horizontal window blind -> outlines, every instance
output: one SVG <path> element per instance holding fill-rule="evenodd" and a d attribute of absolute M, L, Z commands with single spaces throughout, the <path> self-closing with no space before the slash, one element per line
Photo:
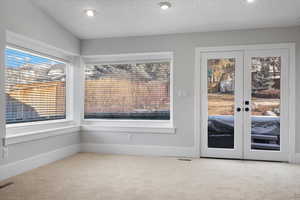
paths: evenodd
<path fill-rule="evenodd" d="M 65 98 L 66 90 L 66 64 L 58 61 L 54 60 L 35 54 L 21 50 L 7 47 L 5 51 L 5 78 L 6 108 L 6 124 L 41 121 L 60 119 L 66 119 L 66 96 Z"/>
<path fill-rule="evenodd" d="M 170 120 L 170 62 L 162 61 L 164 62 L 151 62 L 128 64 L 87 64 L 85 71 L 85 119 L 126 119 L 149 120 Z"/>

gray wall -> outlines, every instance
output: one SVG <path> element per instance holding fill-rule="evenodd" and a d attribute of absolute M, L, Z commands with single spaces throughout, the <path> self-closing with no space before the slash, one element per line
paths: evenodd
<path fill-rule="evenodd" d="M 194 142 L 194 135 L 193 131 L 194 123 L 194 71 L 195 47 L 234 45 L 261 44 L 270 43 L 296 42 L 297 53 L 296 68 L 297 77 L 300 77 L 300 27 L 294 27 L 290 28 L 280 28 L 234 31 L 181 34 L 137 37 L 115 38 L 84 40 L 81 41 L 81 55 L 111 54 L 148 52 L 167 51 L 174 51 L 174 87 L 175 91 L 174 102 L 174 120 L 177 131 L 176 135 L 142 134 L 137 134 L 133 136 L 131 141 L 129 141 L 127 135 L 121 134 L 85 132 L 81 135 L 83 142 L 121 144 L 161 145 L 166 146 L 192 146 Z M 297 125 L 296 129 L 297 138 L 297 152 L 300 152 L 300 135 L 297 134 L 300 130 L 300 118 L 297 118 Z M 296 79 L 296 98 L 300 100 L 300 78 Z M 178 89 L 187 91 L 188 97 L 180 97 L 175 95 Z M 298 114 L 300 111 L 300 105 L 298 103 L 295 108 Z"/>
<path fill-rule="evenodd" d="M 3 60 L 4 56 L 3 52 L 5 45 L 4 31 L 9 30 L 22 35 L 48 44 L 55 47 L 69 52 L 75 54 L 79 54 L 79 47 L 80 43 L 79 40 L 34 6 L 27 0 L 1 0 L 0 3 L 0 75 L 0 82 L 2 82 L 4 77 L 3 76 L 4 67 Z M 0 157 L 0 165 L 1 165 L 25 159 L 43 153 L 51 151 L 71 145 L 80 143 L 79 133 L 75 133 L 61 136 L 49 137 L 44 139 L 11 145 L 8 146 L 8 158 L 3 160 L 1 153 Z M 3 119 L 4 113 L 4 103 L 1 98 L 0 105 L 0 136 L 4 136 L 5 125 Z M 1 88 L 0 93 L 2 99 L 4 95 L 3 83 L 0 87 Z"/>
<path fill-rule="evenodd" d="M 30 0 L 1 0 L 0 5 L 3 10 L 2 16 L 3 14 L 4 27 L 8 30 L 48 44 L 72 53 L 79 54 L 79 48 L 80 44 L 79 40 L 75 37 L 63 27 L 57 23 L 51 18 L 30 2 Z"/>

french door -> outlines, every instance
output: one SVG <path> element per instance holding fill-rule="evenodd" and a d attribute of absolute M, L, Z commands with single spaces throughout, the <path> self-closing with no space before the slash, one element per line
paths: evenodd
<path fill-rule="evenodd" d="M 287 122 L 288 116 L 288 85 L 289 51 L 286 49 L 269 49 L 267 50 L 251 50 L 220 52 L 213 52 L 201 53 L 201 143 L 201 157 L 208 157 L 228 158 L 281 161 L 288 161 L 288 126 Z"/>
<path fill-rule="evenodd" d="M 243 115 L 241 106 L 243 103 L 243 52 L 219 52 L 217 53 L 208 53 L 202 54 L 201 64 L 202 72 L 201 82 L 202 88 L 201 92 L 202 96 L 202 105 L 201 114 L 202 121 L 201 132 L 203 133 L 201 149 L 202 156 L 226 158 L 242 158 L 243 151 L 242 148 L 243 138 L 242 134 L 243 130 Z"/>

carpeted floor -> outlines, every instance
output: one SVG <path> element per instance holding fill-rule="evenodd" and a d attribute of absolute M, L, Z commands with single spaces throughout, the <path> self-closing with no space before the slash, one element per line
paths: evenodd
<path fill-rule="evenodd" d="M 125 200 L 243 200 L 300 200 L 300 165 L 294 165 L 282 163 L 228 160 L 212 159 L 195 159 L 191 161 L 180 161 L 175 158 L 133 156 L 103 155 L 88 153 L 81 153 L 71 157 L 31 171 L 4 181 L 1 184 L 12 181 L 14 184 L 0 190 L 0 200 L 7 200 Z"/>

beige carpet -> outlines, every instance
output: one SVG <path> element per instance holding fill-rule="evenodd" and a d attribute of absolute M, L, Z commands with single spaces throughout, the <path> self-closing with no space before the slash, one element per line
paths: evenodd
<path fill-rule="evenodd" d="M 103 155 L 88 153 L 81 153 L 66 159 L 31 171 L 12 178 L 1 183 L 12 181 L 15 183 L 5 188 L 0 190 L 0 200 L 7 200 L 125 200 L 218 200 L 300 200 L 300 165 L 294 165 L 282 163 L 242 161 L 211 159 L 195 159 L 191 162 L 179 161 L 175 158 L 131 156 Z"/>

